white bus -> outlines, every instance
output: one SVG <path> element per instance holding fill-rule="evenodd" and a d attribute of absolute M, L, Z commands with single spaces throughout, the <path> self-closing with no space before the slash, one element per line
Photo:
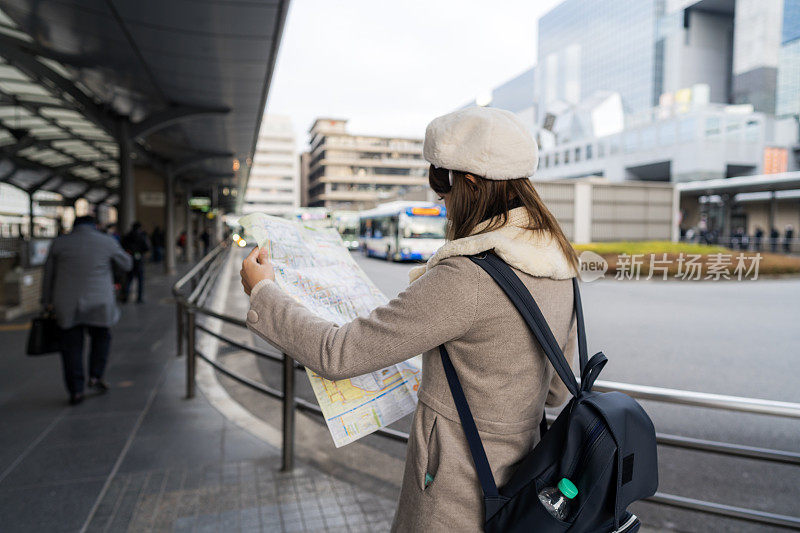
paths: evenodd
<path fill-rule="evenodd" d="M 446 214 L 443 206 L 428 202 L 399 201 L 380 205 L 374 209 L 362 212 L 360 216 L 360 234 L 363 252 L 368 256 L 398 261 L 407 260 L 427 260 L 444 242 L 445 236 Z"/>

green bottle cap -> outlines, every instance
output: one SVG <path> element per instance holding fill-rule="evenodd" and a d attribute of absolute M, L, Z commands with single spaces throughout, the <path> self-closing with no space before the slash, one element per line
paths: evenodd
<path fill-rule="evenodd" d="M 566 478 L 562 478 L 558 483 L 558 488 L 564 496 L 569 499 L 573 499 L 578 493 L 578 489 L 570 480 Z"/>

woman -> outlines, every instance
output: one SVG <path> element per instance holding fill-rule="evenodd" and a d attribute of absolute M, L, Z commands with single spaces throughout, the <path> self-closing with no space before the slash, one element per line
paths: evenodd
<path fill-rule="evenodd" d="M 448 219 L 448 240 L 425 265 L 411 270 L 411 286 L 388 304 L 341 327 L 321 319 L 287 296 L 276 284 L 266 253 L 254 250 L 242 264 L 242 284 L 251 301 L 246 321 L 252 330 L 322 376 L 334 380 L 368 373 L 423 353 L 423 377 L 409 442 L 400 500 L 393 527 L 395 531 L 479 531 L 483 523 L 483 499 L 475 470 L 446 379 L 437 346 L 446 344 L 470 405 L 498 486 L 507 482 L 517 464 L 539 440 L 538 426 L 545 405 L 561 405 L 569 395 L 514 306 L 492 279 L 466 256 L 491 250 L 513 267 L 538 303 L 565 354 L 572 360 L 576 341 L 571 280 L 576 273 L 577 257 L 552 214 L 547 210 L 529 180 L 538 163 L 537 146 L 522 122 L 510 112 L 488 108 L 469 108 L 436 119 L 427 127 L 423 156 L 430 162 L 429 183 L 445 202 Z"/>

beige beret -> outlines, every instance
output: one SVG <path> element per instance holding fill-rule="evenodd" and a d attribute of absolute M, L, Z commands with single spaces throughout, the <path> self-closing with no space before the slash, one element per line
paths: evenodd
<path fill-rule="evenodd" d="M 488 179 L 497 180 L 524 178 L 533 176 L 538 164 L 538 147 L 527 127 L 514 113 L 500 109 L 475 106 L 463 109 L 438 117 L 427 126 L 424 143 L 423 157 L 435 167 L 472 173 Z"/>

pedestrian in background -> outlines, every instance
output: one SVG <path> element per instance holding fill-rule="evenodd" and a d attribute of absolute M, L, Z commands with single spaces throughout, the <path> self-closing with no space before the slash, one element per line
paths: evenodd
<path fill-rule="evenodd" d="M 200 236 L 203 247 L 203 254 L 204 256 L 208 254 L 210 246 L 210 235 L 206 227 L 203 231 Z"/>
<path fill-rule="evenodd" d="M 790 253 L 791 249 L 791 246 L 793 238 L 793 225 L 786 225 L 785 230 L 783 247 L 784 253 Z"/>
<path fill-rule="evenodd" d="M 127 278 L 123 293 L 123 301 L 126 302 L 129 300 L 131 286 L 134 278 L 137 280 L 137 303 L 144 303 L 144 256 L 150 249 L 149 239 L 139 222 L 134 222 L 131 231 L 124 236 L 122 240 L 122 247 L 133 257 L 133 267 Z"/>
<path fill-rule="evenodd" d="M 84 337 L 88 333 L 91 341 L 89 363 L 89 386 L 101 392 L 107 390 L 108 386 L 103 379 L 111 341 L 110 327 L 119 320 L 119 311 L 114 299 L 112 267 L 116 266 L 125 271 L 129 271 L 133 264 L 132 259 L 114 238 L 97 230 L 95 219 L 90 216 L 83 216 L 75 219 L 71 233 L 57 237 L 52 243 L 45 265 L 42 293 L 42 304 L 47 308 L 52 308 L 61 331 L 61 353 L 66 387 L 69 393 L 71 404 L 79 404 L 83 399 L 85 378 L 83 361 Z"/>
<path fill-rule="evenodd" d="M 776 254 L 779 241 L 779 233 L 777 229 L 773 226 L 770 232 L 770 251 Z"/>
<path fill-rule="evenodd" d="M 754 251 L 761 251 L 761 248 L 764 235 L 764 230 L 759 226 L 755 230 L 754 245 Z"/>
<path fill-rule="evenodd" d="M 162 259 L 164 251 L 165 239 L 164 234 L 160 227 L 161 226 L 156 226 L 153 230 L 151 234 L 151 242 L 153 250 L 152 253 L 152 261 L 155 263 L 160 263 Z"/>
<path fill-rule="evenodd" d="M 106 233 L 116 240 L 117 242 L 121 242 L 121 237 L 116 224 L 109 224 L 106 228 L 105 233 Z"/>
<path fill-rule="evenodd" d="M 183 230 L 178 237 L 176 241 L 176 245 L 177 245 L 180 251 L 181 260 L 185 261 L 188 260 L 186 251 L 187 243 L 187 234 L 186 230 Z"/>

